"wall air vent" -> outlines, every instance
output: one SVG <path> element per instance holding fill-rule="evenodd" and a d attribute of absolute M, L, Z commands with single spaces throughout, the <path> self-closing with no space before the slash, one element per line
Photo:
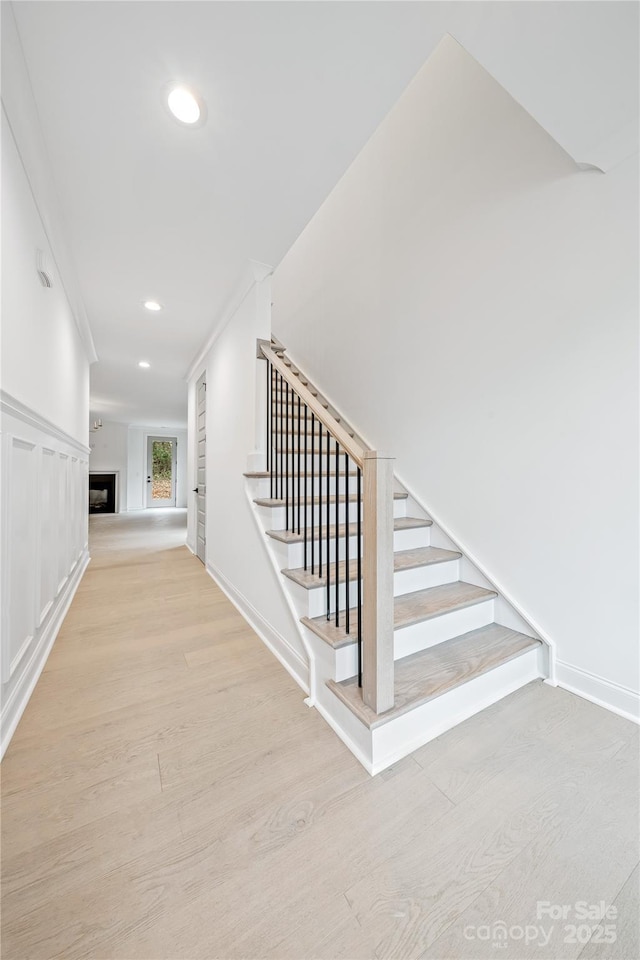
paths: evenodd
<path fill-rule="evenodd" d="M 41 283 L 44 288 L 52 288 L 52 279 L 47 260 L 46 254 L 42 250 L 37 250 L 36 260 L 37 272 Z"/>

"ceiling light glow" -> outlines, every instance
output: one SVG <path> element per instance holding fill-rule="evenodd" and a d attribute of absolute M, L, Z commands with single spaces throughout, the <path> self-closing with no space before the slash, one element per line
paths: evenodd
<path fill-rule="evenodd" d="M 143 361 L 139 361 L 138 366 L 145 369 L 150 367 L 150 363 L 146 361 L 142 360 Z"/>
<path fill-rule="evenodd" d="M 194 124 L 199 120 L 201 111 L 200 106 L 194 94 L 186 88 L 181 86 L 177 86 L 172 89 L 168 96 L 167 102 L 170 111 L 178 120 L 186 124 Z"/>
<path fill-rule="evenodd" d="M 162 305 L 158 302 L 154 300 L 148 300 L 144 302 L 144 306 L 148 311 L 156 312 L 162 310 Z"/>

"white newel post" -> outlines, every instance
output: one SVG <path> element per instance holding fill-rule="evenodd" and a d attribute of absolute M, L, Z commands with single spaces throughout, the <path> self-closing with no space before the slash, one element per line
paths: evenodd
<path fill-rule="evenodd" d="M 249 471 L 263 471 L 267 469 L 267 444 L 268 440 L 267 421 L 267 414 L 269 403 L 267 396 L 267 383 L 270 369 L 270 365 L 263 352 L 263 348 L 270 349 L 270 341 L 259 338 L 256 341 L 255 409 L 255 441 L 254 450 L 249 456 L 247 462 Z"/>
<path fill-rule="evenodd" d="M 363 701 L 378 714 L 392 708 L 394 704 L 393 587 L 393 458 L 375 451 L 365 451 L 363 459 L 363 688 Z"/>
<path fill-rule="evenodd" d="M 258 470 L 265 470 L 267 461 L 267 429 L 266 425 L 267 409 L 267 380 L 269 365 L 263 357 L 262 359 L 256 359 L 255 422 L 255 439 L 254 452 L 251 456 L 249 469 Z"/>

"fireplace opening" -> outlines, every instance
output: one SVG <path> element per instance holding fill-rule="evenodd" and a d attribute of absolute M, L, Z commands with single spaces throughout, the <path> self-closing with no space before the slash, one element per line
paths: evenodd
<path fill-rule="evenodd" d="M 114 514 L 116 511 L 116 473 L 91 473 L 89 476 L 89 514 Z"/>

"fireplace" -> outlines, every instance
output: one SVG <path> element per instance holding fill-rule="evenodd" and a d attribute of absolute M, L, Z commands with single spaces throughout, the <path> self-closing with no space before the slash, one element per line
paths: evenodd
<path fill-rule="evenodd" d="M 89 514 L 116 514 L 116 482 L 117 476 L 114 471 L 113 473 L 89 473 Z"/>

